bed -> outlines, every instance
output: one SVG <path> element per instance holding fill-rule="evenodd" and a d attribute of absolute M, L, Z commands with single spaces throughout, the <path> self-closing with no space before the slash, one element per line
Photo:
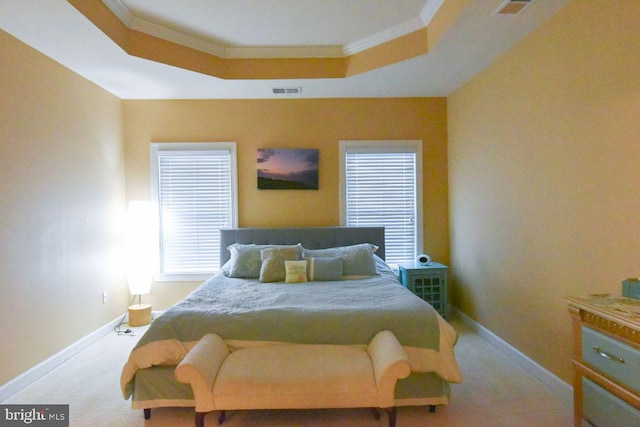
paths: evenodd
<path fill-rule="evenodd" d="M 384 227 L 313 227 L 308 228 L 244 228 L 221 230 L 221 270 L 186 297 L 156 318 L 134 348 L 123 368 L 120 381 L 123 398 L 131 399 L 132 409 L 145 409 L 145 416 L 149 416 L 151 407 L 194 407 L 193 395 L 189 385 L 177 382 L 174 377 L 175 367 L 203 335 L 213 332 L 223 337 L 231 349 L 276 342 L 366 345 L 377 332 L 390 329 L 399 340 L 410 359 L 412 374 L 396 386 L 396 405 L 440 405 L 449 403 L 450 383 L 461 383 L 461 375 L 453 350 L 457 337 L 455 330 L 428 304 L 403 287 L 385 261 Z M 306 277 L 296 276 L 296 268 L 307 265 Z M 286 265 L 283 279 L 282 265 Z"/>

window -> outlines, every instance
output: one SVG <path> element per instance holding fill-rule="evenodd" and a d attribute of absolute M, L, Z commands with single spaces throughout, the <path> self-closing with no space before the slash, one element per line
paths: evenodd
<path fill-rule="evenodd" d="M 414 261 L 416 255 L 422 251 L 422 142 L 418 140 L 407 141 L 340 141 L 341 201 L 341 224 L 348 226 L 384 226 L 386 261 L 392 265 Z"/>
<path fill-rule="evenodd" d="M 219 269 L 220 251 L 220 228 L 237 227 L 236 143 L 151 143 L 152 192 L 158 216 L 159 270 L 159 280 L 203 280 Z"/>

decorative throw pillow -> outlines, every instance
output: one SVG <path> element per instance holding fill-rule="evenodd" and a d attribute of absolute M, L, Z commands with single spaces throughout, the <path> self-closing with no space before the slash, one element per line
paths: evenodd
<path fill-rule="evenodd" d="M 254 278 L 260 276 L 261 260 L 260 250 L 269 247 L 268 245 L 242 244 L 235 243 L 227 247 L 230 253 L 230 257 L 228 269 L 229 277 L 238 278 Z"/>
<path fill-rule="evenodd" d="M 307 282 L 307 261 L 305 260 L 298 261 L 286 260 L 285 263 L 285 269 L 286 273 L 285 282 L 290 283 Z"/>
<path fill-rule="evenodd" d="M 228 276 L 234 278 L 255 278 L 259 277 L 262 264 L 261 253 L 261 249 L 283 247 L 287 248 L 292 247 L 296 247 L 301 255 L 303 249 L 301 244 L 293 245 L 287 245 L 245 244 L 235 243 L 227 247 L 230 253 L 230 259 L 225 265 L 225 269 L 228 273 Z"/>
<path fill-rule="evenodd" d="M 374 253 L 378 247 L 368 243 L 354 245 L 323 249 L 317 249 L 313 250 L 305 249 L 304 254 L 305 258 L 341 257 L 343 261 L 343 276 L 371 276 L 377 274 L 376 263 L 374 257 Z"/>
<path fill-rule="evenodd" d="M 273 247 L 262 249 L 260 253 L 262 261 L 259 278 L 259 282 L 275 282 L 284 281 L 286 276 L 285 263 L 286 260 L 300 260 L 301 256 L 300 245 L 295 246 L 281 247 Z"/>
<path fill-rule="evenodd" d="M 339 257 L 324 257 L 314 258 L 306 258 L 308 265 L 308 277 L 310 281 L 338 281 L 343 279 L 343 260 Z"/>

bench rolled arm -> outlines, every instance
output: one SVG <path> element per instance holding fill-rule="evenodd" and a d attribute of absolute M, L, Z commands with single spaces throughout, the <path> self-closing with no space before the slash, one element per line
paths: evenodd
<path fill-rule="evenodd" d="M 225 359 L 230 353 L 227 345 L 221 337 L 215 334 L 207 334 L 201 338 L 197 344 L 191 349 L 177 367 L 174 374 L 177 380 L 182 383 L 186 383 L 191 385 L 194 395 L 196 411 L 201 412 L 208 412 L 216 409 L 214 404 L 212 391 L 214 382 L 220 367 Z"/>
<path fill-rule="evenodd" d="M 372 340 L 368 346 L 367 350 L 372 360 L 375 376 L 378 394 L 379 405 L 382 409 L 395 406 L 395 387 L 397 380 L 408 377 L 411 371 L 408 357 L 397 339 L 393 333 L 389 331 L 380 331 Z"/>

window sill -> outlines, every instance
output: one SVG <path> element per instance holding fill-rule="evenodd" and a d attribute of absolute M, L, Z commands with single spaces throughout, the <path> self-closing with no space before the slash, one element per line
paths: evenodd
<path fill-rule="evenodd" d="M 210 278 L 217 273 L 217 271 L 205 274 L 162 274 L 154 275 L 153 280 L 156 282 L 202 282 Z"/>

